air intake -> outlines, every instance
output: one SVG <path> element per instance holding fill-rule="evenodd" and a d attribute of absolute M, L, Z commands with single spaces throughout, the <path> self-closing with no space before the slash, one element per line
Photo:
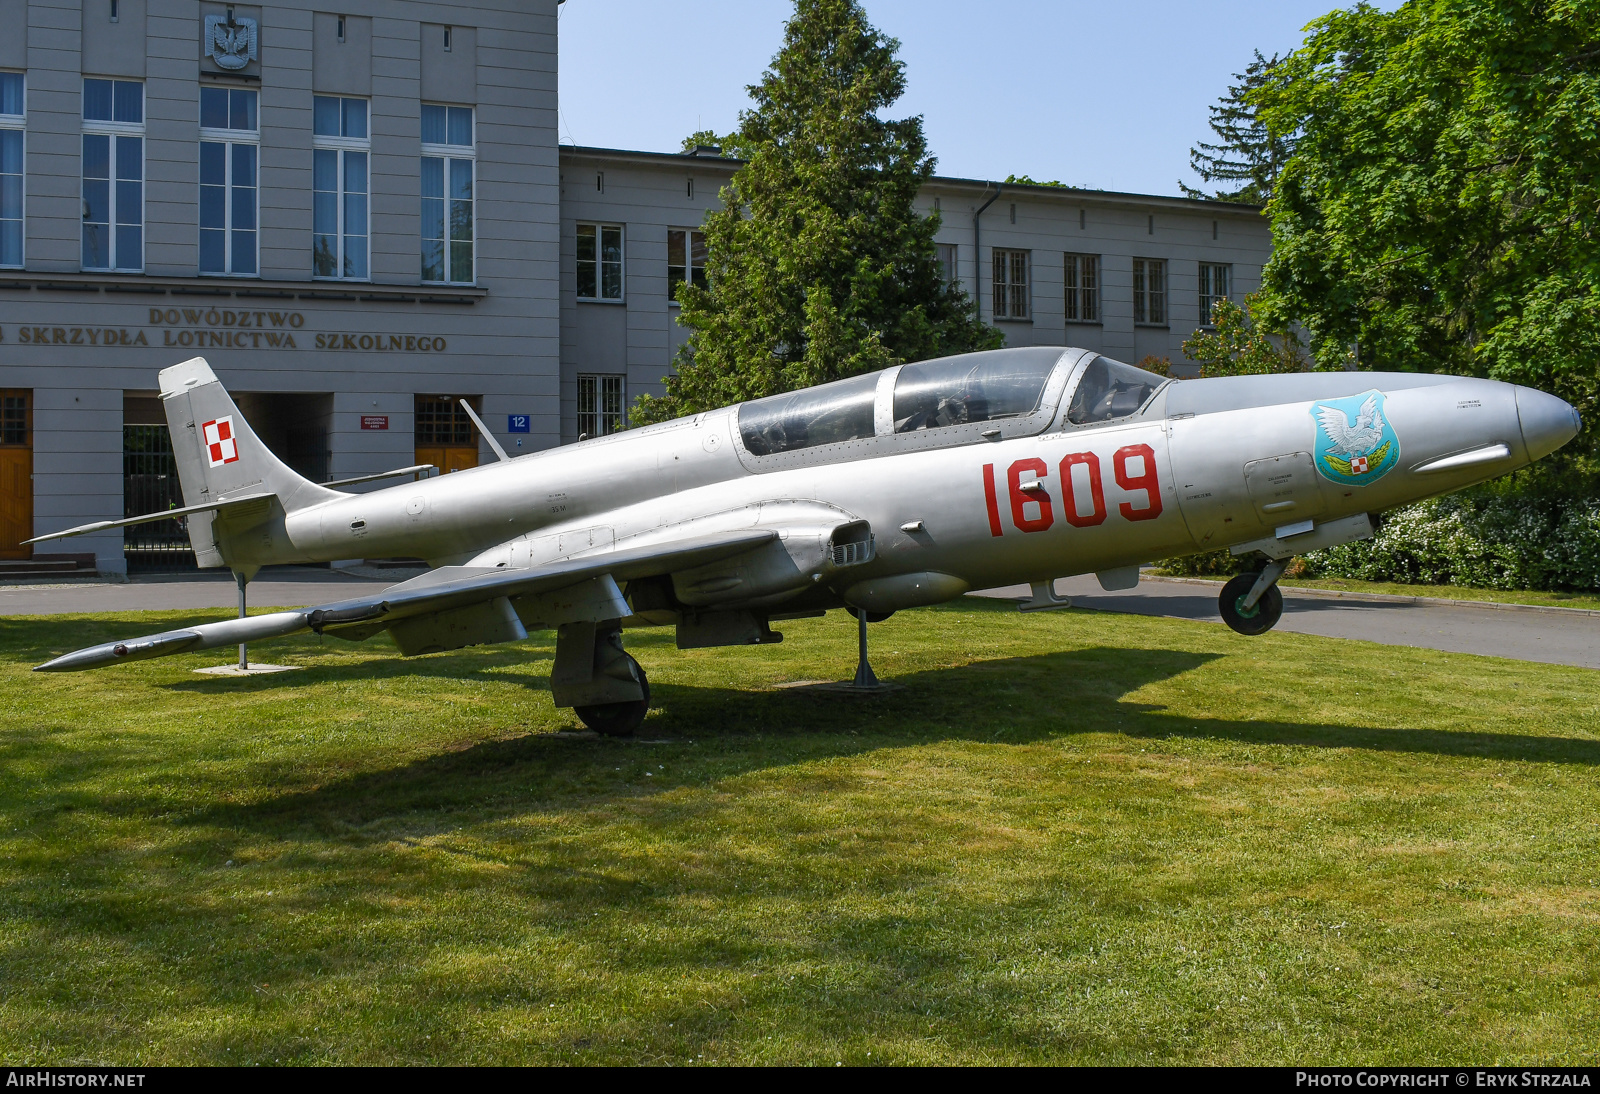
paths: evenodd
<path fill-rule="evenodd" d="M 865 539 L 851 542 L 835 543 L 831 546 L 830 554 L 832 565 L 841 568 L 861 564 L 871 560 L 875 553 L 875 538 L 869 533 Z"/>

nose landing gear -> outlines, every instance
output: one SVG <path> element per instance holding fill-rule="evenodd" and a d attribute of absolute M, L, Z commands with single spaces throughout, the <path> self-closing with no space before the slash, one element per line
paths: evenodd
<path fill-rule="evenodd" d="M 1286 558 L 1279 560 L 1269 560 L 1262 571 L 1240 574 L 1226 583 L 1219 596 L 1219 609 L 1224 622 L 1237 633 L 1251 636 L 1260 635 L 1271 629 L 1280 620 L 1283 609 L 1283 597 L 1276 584 L 1286 569 L 1290 560 Z"/>

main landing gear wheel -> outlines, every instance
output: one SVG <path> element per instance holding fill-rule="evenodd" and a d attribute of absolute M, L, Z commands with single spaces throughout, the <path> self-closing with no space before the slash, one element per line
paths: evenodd
<path fill-rule="evenodd" d="M 633 735 L 645 719 L 650 703 L 650 692 L 649 683 L 644 669 L 631 655 L 627 655 L 643 692 L 641 700 L 573 707 L 574 712 L 587 727 L 601 735 L 612 737 L 628 737 Z"/>
<path fill-rule="evenodd" d="M 1283 607 L 1282 594 L 1275 583 L 1267 587 L 1252 609 L 1243 608 L 1243 602 L 1261 575 L 1253 572 L 1238 575 L 1226 583 L 1219 597 L 1219 609 L 1224 622 L 1237 633 L 1250 636 L 1260 635 L 1271 629 L 1281 618 Z"/>

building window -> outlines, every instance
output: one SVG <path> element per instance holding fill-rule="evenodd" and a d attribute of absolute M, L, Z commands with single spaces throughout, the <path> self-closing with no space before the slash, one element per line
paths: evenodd
<path fill-rule="evenodd" d="M 472 421 L 456 398 L 451 396 L 431 397 L 417 396 L 415 403 L 415 442 L 417 446 L 466 445 L 475 444 Z"/>
<path fill-rule="evenodd" d="M 674 300 L 678 284 L 688 280 L 696 287 L 707 288 L 705 267 L 707 248 L 704 233 L 694 229 L 668 229 L 667 235 L 668 249 L 668 290 L 669 300 Z M 619 266 L 620 270 L 620 245 L 619 241 Z"/>
<path fill-rule="evenodd" d="M 617 225 L 578 224 L 576 240 L 576 295 L 579 300 L 621 301 L 623 297 L 623 228 Z"/>
<path fill-rule="evenodd" d="M 136 81 L 87 78 L 83 80 L 82 187 L 81 265 L 86 270 L 142 271 L 143 264 L 143 84 Z"/>
<path fill-rule="evenodd" d="M 1134 323 L 1146 325 L 1165 325 L 1167 321 L 1165 305 L 1166 293 L 1165 260 L 1134 258 L 1133 266 Z"/>
<path fill-rule="evenodd" d="M 473 108 L 425 104 L 421 106 L 422 160 L 422 232 L 421 273 L 422 281 L 465 284 L 475 283 L 475 145 Z"/>
<path fill-rule="evenodd" d="M 239 88 L 206 87 L 200 88 L 200 273 L 215 275 L 255 275 L 258 271 L 257 256 L 258 166 L 259 156 L 258 91 Z"/>
<path fill-rule="evenodd" d="M 1099 300 L 1099 255 L 1065 254 L 1064 273 L 1065 297 L 1065 319 L 1069 322 L 1095 323 L 1100 321 Z"/>
<path fill-rule="evenodd" d="M 593 437 L 606 435 L 620 430 L 624 424 L 624 377 L 617 375 L 578 375 L 578 427 L 580 436 Z"/>
<path fill-rule="evenodd" d="M 1228 300 L 1231 288 L 1231 264 L 1199 263 L 1199 299 L 1200 321 L 1202 325 L 1209 326 L 1213 324 L 1213 309 L 1218 300 Z"/>
<path fill-rule="evenodd" d="M 953 289 L 959 286 L 958 275 L 958 244 L 941 243 L 936 245 L 937 251 L 937 260 L 941 277 L 947 286 Z"/>
<path fill-rule="evenodd" d="M 0 445 L 26 445 L 30 443 L 31 427 L 29 408 L 29 392 L 13 390 L 0 393 Z"/>
<path fill-rule="evenodd" d="M 994 314 L 995 319 L 1025 319 L 1029 317 L 1028 271 L 1029 252 L 1025 250 L 1009 250 L 996 248 L 993 252 Z"/>
<path fill-rule="evenodd" d="M 370 137 L 367 100 L 315 95 L 313 137 L 313 275 L 318 278 L 366 280 L 370 277 L 369 254 L 369 171 Z"/>
<path fill-rule="evenodd" d="M 25 139 L 24 75 L 16 72 L 0 72 L 0 267 L 21 267 L 23 263 L 23 228 L 25 220 L 23 208 L 24 174 L 23 162 Z"/>

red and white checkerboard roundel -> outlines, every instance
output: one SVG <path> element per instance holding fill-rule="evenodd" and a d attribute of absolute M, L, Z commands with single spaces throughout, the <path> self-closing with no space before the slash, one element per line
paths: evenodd
<path fill-rule="evenodd" d="M 1364 456 L 1356 456 L 1351 459 L 1351 470 L 1353 474 L 1364 474 L 1369 470 L 1368 457 Z"/>
<path fill-rule="evenodd" d="M 239 460 L 238 446 L 234 435 L 231 415 L 205 422 L 202 427 L 203 440 L 206 444 L 211 468 L 227 464 Z"/>

